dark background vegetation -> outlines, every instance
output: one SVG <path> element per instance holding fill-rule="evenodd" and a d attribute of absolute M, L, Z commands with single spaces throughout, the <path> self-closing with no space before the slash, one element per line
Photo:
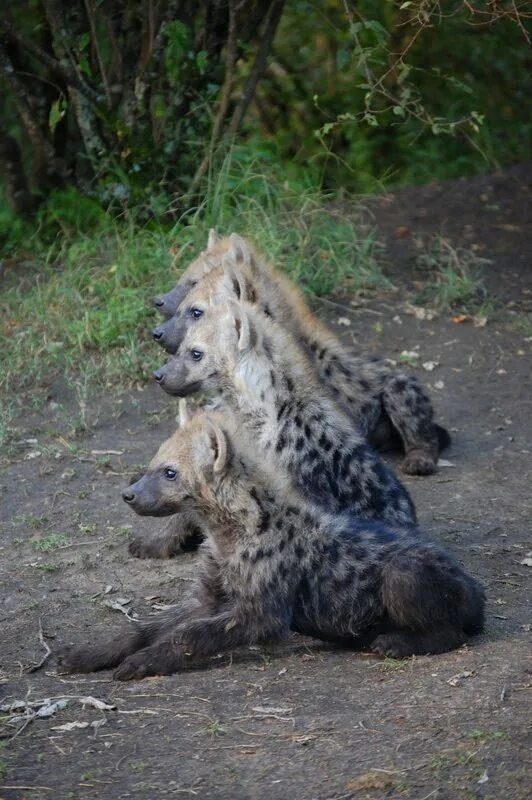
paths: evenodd
<path fill-rule="evenodd" d="M 70 225 L 96 223 L 101 207 L 115 212 L 134 209 L 159 221 L 177 216 L 201 198 L 215 154 L 236 135 L 245 145 L 239 156 L 298 182 L 314 182 L 324 188 L 370 192 L 383 185 L 420 182 L 478 172 L 527 158 L 532 126 L 528 104 L 532 88 L 527 6 L 518 2 L 463 2 L 340 0 L 127 0 L 22 0 L 2 12 L 0 52 L 1 105 L 0 154 L 7 205 L 19 215 L 39 211 L 45 225 L 62 215 Z"/>
<path fill-rule="evenodd" d="M 156 356 L 149 348 L 149 296 L 170 287 L 180 270 L 205 243 L 209 226 L 253 235 L 257 245 L 312 293 L 387 286 L 372 225 L 354 197 L 393 187 L 491 171 L 530 156 L 532 79 L 529 6 L 521 0 L 434 2 L 430 0 L 227 0 L 24 0 L 4 5 L 0 17 L 0 240 L 2 285 L 0 343 L 8 366 L 0 380 L 9 397 L 59 372 L 78 375 L 81 368 L 102 380 L 145 380 Z M 420 260 L 439 266 L 454 299 L 465 291 L 480 297 L 466 262 L 439 244 Z"/>

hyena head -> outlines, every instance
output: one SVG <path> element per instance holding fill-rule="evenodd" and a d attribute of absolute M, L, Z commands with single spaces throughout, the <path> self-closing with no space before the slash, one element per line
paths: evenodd
<path fill-rule="evenodd" d="M 161 368 L 154 373 L 155 379 L 168 394 L 183 397 L 199 391 L 227 389 L 235 385 L 235 377 L 241 365 L 252 351 L 256 351 L 260 339 L 257 326 L 258 321 L 253 312 L 253 307 L 233 302 L 212 308 L 209 312 L 198 319 L 195 325 L 188 329 L 177 353 Z"/>
<path fill-rule="evenodd" d="M 209 232 L 207 248 L 185 269 L 175 287 L 165 294 L 154 297 L 153 306 L 167 319 L 175 313 L 191 289 L 215 266 L 219 264 L 221 258 L 227 250 L 227 241 L 219 238 L 212 228 Z M 157 338 L 154 331 L 154 338 Z"/>
<path fill-rule="evenodd" d="M 192 327 L 214 307 L 226 304 L 233 300 L 253 303 L 257 302 L 257 290 L 254 285 L 250 271 L 244 265 L 236 266 L 229 259 L 223 258 L 221 266 L 214 268 L 191 288 L 186 297 L 174 315 L 164 323 L 156 328 L 152 334 L 155 340 L 171 355 L 175 354 L 184 339 L 187 332 Z"/>
<path fill-rule="evenodd" d="M 166 516 L 183 511 L 200 508 L 212 495 L 212 486 L 218 477 L 225 472 L 229 449 L 227 436 L 222 426 L 223 418 L 221 414 L 199 414 L 189 419 L 184 408 L 180 405 L 180 428 L 161 446 L 142 477 L 122 492 L 123 499 L 137 514 L 145 516 Z"/>
<path fill-rule="evenodd" d="M 179 306 L 166 322 L 156 327 L 152 332 L 153 339 L 170 354 L 175 354 L 188 328 L 212 306 L 229 302 L 233 298 L 255 302 L 256 294 L 251 271 L 252 253 L 246 242 L 234 233 L 230 237 L 217 241 L 202 261 L 202 256 L 191 264 L 182 277 L 188 288 L 183 295 L 183 287 L 179 284 L 173 291 L 179 290 L 180 294 Z M 209 269 L 202 271 L 202 263 L 210 265 Z"/>

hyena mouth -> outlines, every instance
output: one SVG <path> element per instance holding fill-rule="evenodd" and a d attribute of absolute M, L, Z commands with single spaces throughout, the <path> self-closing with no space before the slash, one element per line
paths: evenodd
<path fill-rule="evenodd" d="M 202 381 L 197 381 L 181 386 L 172 386 L 172 384 L 165 381 L 159 383 L 166 393 L 172 396 L 185 397 L 200 391 L 202 387 Z"/>

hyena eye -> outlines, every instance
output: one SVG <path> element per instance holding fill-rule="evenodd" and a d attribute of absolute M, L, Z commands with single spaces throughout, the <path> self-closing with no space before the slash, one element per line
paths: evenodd
<path fill-rule="evenodd" d="M 177 471 L 169 467 L 168 467 L 164 469 L 164 475 L 166 479 L 171 480 L 175 480 L 177 475 Z"/>
<path fill-rule="evenodd" d="M 191 356 L 194 361 L 199 361 L 201 360 L 203 356 L 203 352 L 195 349 L 193 349 L 189 352 Z"/>
<path fill-rule="evenodd" d="M 201 309 L 197 308 L 190 308 L 189 311 L 190 316 L 191 316 L 195 319 L 199 318 L 203 315 L 203 311 Z"/>

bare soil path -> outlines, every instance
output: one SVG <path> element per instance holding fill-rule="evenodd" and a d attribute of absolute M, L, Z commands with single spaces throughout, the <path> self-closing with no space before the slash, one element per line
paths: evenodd
<path fill-rule="evenodd" d="M 523 800 L 530 797 L 531 595 L 532 443 L 531 335 L 517 328 L 512 313 L 530 310 L 532 295 L 530 236 L 524 211 L 530 208 L 530 166 L 499 175 L 401 191 L 374 210 L 395 274 L 407 288 L 415 278 L 410 267 L 412 236 L 442 231 L 457 245 L 478 243 L 493 263 L 486 269 L 490 291 L 506 303 L 501 320 L 476 328 L 469 322 L 454 324 L 448 314 L 424 321 L 407 314 L 402 293 L 361 302 L 319 303 L 319 309 L 357 349 L 397 360 L 403 351 L 419 351 L 419 370 L 431 390 L 440 419 L 453 433 L 453 445 L 442 455 L 447 463 L 434 477 L 405 480 L 414 497 L 422 523 L 433 538 L 446 544 L 485 585 L 489 597 L 487 631 L 468 646 L 447 655 L 391 662 L 297 638 L 275 651 L 253 650 L 214 660 L 211 669 L 119 685 L 106 673 L 83 676 L 58 675 L 52 659 L 33 674 L 25 670 L 61 642 L 81 640 L 92 627 L 113 629 L 122 623 L 121 606 L 137 614 L 177 600 L 195 573 L 195 557 L 188 554 L 167 562 L 133 560 L 127 553 L 128 535 L 155 523 L 133 517 L 118 493 L 173 427 L 176 405 L 154 386 L 111 400 L 93 400 L 88 411 L 88 431 L 72 436 L 80 411 L 67 388 L 55 388 L 44 412 L 19 420 L 16 441 L 0 458 L 0 563 L 1 597 L 0 702 L 64 697 L 70 702 L 50 717 L 8 725 L 9 713 L 1 713 L 0 798 L 42 800 L 196 797 L 217 800 L 319 800 L 405 798 L 416 800 Z M 89 696 L 107 702 L 114 710 L 100 710 L 79 700 Z M 60 730 L 68 722 L 90 723 L 87 727 Z"/>

